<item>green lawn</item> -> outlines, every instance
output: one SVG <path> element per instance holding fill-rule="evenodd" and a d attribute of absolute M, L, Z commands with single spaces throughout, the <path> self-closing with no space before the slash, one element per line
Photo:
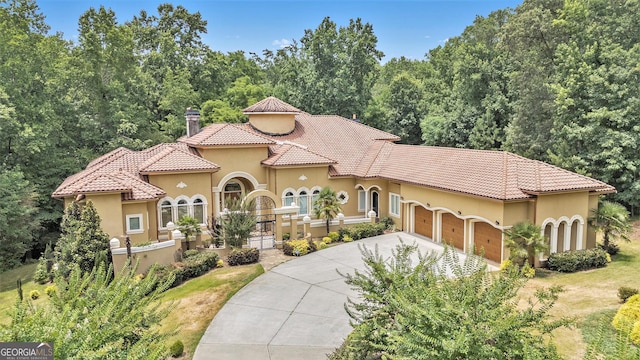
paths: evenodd
<path fill-rule="evenodd" d="M 536 277 L 528 282 L 521 295 L 531 296 L 536 289 L 556 285 L 562 286 L 564 290 L 551 312 L 555 316 L 570 316 L 575 318 L 577 326 L 571 329 L 560 329 L 555 332 L 555 342 L 561 355 L 568 360 L 579 359 L 583 357 L 586 346 L 582 333 L 582 329 L 586 329 L 587 336 L 591 336 L 594 324 L 610 319 L 620 305 L 617 293 L 619 287 L 624 286 L 640 288 L 640 280 L 638 274 L 640 270 L 640 237 L 634 236 L 632 242 L 628 243 L 620 242 L 621 252 L 617 255 L 612 257 L 612 262 L 604 268 L 568 274 L 563 274 L 546 271 L 538 271 Z"/>
<path fill-rule="evenodd" d="M 185 353 L 182 359 L 191 359 L 197 345 L 208 325 L 224 303 L 240 289 L 255 278 L 264 272 L 263 267 L 259 264 L 248 265 L 215 269 L 200 277 L 192 279 L 177 287 L 169 290 L 162 294 L 161 301 L 168 304 L 173 303 L 175 307 L 161 325 L 162 332 L 173 334 L 166 346 L 179 339 L 184 343 Z M 9 324 L 11 320 L 10 313 L 18 297 L 16 289 L 16 280 L 19 278 L 23 280 L 23 293 L 26 298 L 33 289 L 40 290 L 41 298 L 33 302 L 37 305 L 49 302 L 44 290 L 48 285 L 35 284 L 32 280 L 32 276 L 35 270 L 36 264 L 30 264 L 0 274 L 0 324 Z"/>

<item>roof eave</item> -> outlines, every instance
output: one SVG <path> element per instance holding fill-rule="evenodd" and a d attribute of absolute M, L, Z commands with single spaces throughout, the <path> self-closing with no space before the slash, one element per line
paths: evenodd
<path fill-rule="evenodd" d="M 177 170 L 155 171 L 140 171 L 139 173 L 142 175 L 164 175 L 173 174 L 196 173 L 212 173 L 216 172 L 220 170 L 220 168 L 215 168 L 217 169 L 195 169 Z"/>

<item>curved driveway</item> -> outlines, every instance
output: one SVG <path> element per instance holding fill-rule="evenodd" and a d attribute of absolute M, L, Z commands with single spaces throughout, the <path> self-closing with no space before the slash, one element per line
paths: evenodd
<path fill-rule="evenodd" d="M 344 305 L 348 297 L 355 300 L 359 295 L 345 284 L 344 279 L 336 270 L 342 273 L 353 273 L 354 269 L 364 270 L 364 265 L 358 245 L 362 244 L 373 250 L 377 243 L 380 254 L 388 258 L 401 237 L 406 244 L 416 243 L 423 254 L 431 250 L 442 251 L 443 247 L 430 241 L 404 233 L 392 233 L 328 248 L 281 264 L 255 279 L 234 295 L 217 314 L 202 337 L 193 358 L 197 360 L 212 359 L 239 359 L 262 360 L 291 359 L 326 359 L 326 355 L 332 352 L 352 330 Z"/>

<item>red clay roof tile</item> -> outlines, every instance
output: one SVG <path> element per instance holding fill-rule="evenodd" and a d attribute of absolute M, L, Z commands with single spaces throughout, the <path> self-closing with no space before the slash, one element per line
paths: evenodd
<path fill-rule="evenodd" d="M 177 141 L 193 146 L 209 146 L 252 145 L 270 145 L 276 143 L 267 137 L 251 131 L 247 131 L 247 127 L 239 124 L 212 124 L 202 129 L 199 133 L 190 137 L 182 137 Z"/>
<path fill-rule="evenodd" d="M 277 98 L 272 96 L 264 99 L 255 104 L 248 107 L 243 110 L 243 113 L 247 114 L 250 113 L 301 113 L 302 111 L 287 103 Z"/>

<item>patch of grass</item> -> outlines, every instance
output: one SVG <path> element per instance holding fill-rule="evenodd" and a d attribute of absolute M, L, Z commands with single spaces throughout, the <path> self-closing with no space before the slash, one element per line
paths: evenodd
<path fill-rule="evenodd" d="M 520 295 L 525 298 L 532 297 L 536 290 L 556 285 L 561 286 L 564 290 L 550 313 L 554 316 L 562 316 L 573 317 L 576 321 L 577 326 L 570 329 L 562 329 L 554 332 L 554 341 L 560 354 L 564 359 L 573 360 L 582 359 L 587 345 L 582 333 L 586 328 L 607 314 L 615 313 L 620 305 L 617 295 L 618 287 L 623 286 L 640 287 L 640 281 L 637 276 L 640 271 L 640 240 L 635 235 L 633 240 L 629 243 L 619 242 L 621 250 L 619 254 L 612 257 L 612 261 L 607 267 L 572 273 L 564 274 L 543 270 L 537 270 L 535 278 L 530 280 L 522 290 Z M 640 224 L 636 223 L 635 228 L 640 228 Z"/>
<path fill-rule="evenodd" d="M 584 342 L 588 344 L 593 343 L 597 341 L 601 342 L 601 351 L 608 353 L 612 353 L 615 351 L 617 338 L 616 332 L 611 323 L 616 313 L 616 309 L 607 309 L 595 312 L 585 317 L 583 321 L 579 323 L 578 327 L 581 331 Z"/>
<path fill-rule="evenodd" d="M 30 264 L 24 265 L 17 268 L 13 269 L 0 273 L 0 292 L 4 292 L 8 290 L 16 289 L 16 282 L 18 279 L 22 279 L 23 284 L 33 280 L 33 276 L 35 272 L 37 266 L 37 262 L 35 262 Z"/>
<path fill-rule="evenodd" d="M 161 324 L 161 332 L 173 334 L 166 343 L 170 344 L 177 340 L 181 340 L 184 344 L 185 355 L 181 359 L 191 359 L 202 336 L 213 318 L 224 304 L 239 290 L 258 276 L 265 272 L 260 263 L 247 265 L 215 269 L 200 277 L 192 279 L 177 287 L 169 290 L 163 294 L 161 301 L 165 303 L 174 302 L 175 306 L 171 313 Z"/>

